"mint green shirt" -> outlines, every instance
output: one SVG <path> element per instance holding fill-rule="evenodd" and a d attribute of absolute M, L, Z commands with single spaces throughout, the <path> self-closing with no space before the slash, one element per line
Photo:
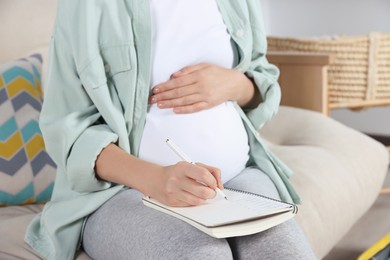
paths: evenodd
<path fill-rule="evenodd" d="M 111 143 L 115 143 L 125 151 L 137 156 L 144 125 L 150 88 L 151 72 L 151 44 L 152 30 L 149 0 L 97 0 L 91 1 L 69 0 L 59 0 L 56 22 L 51 42 L 50 57 L 45 89 L 45 98 L 40 119 L 40 125 L 48 152 L 58 166 L 56 181 L 51 201 L 46 204 L 41 214 L 37 215 L 28 228 L 25 239 L 38 253 L 48 259 L 74 259 L 75 253 L 80 248 L 83 226 L 87 216 L 96 210 L 106 201 L 123 189 L 127 187 L 97 179 L 94 172 L 95 160 L 102 149 Z M 288 180 L 292 172 L 269 151 L 257 132 L 277 111 L 281 94 L 277 80 L 279 73 L 276 67 L 268 63 L 265 57 L 266 49 L 266 37 L 262 20 L 259 0 L 216 0 L 224 21 L 233 40 L 237 46 L 239 54 L 239 63 L 235 68 L 254 80 L 262 96 L 262 103 L 256 108 L 243 111 L 237 104 L 236 107 L 244 123 L 248 136 L 250 148 L 248 166 L 255 165 L 267 173 L 275 184 L 283 201 L 299 203 L 299 198 Z"/>

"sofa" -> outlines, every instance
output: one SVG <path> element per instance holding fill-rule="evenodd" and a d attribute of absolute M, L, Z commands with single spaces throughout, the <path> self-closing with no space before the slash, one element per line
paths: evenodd
<path fill-rule="evenodd" d="M 290 107 L 282 106 L 276 116 L 261 129 L 259 133 L 273 152 L 295 172 L 292 180 L 303 201 L 296 218 L 306 235 L 316 255 L 320 259 L 326 255 L 370 207 L 377 198 L 388 168 L 389 160 L 388 150 L 381 144 L 365 135 L 317 112 Z M 55 17 L 56 1 L 50 0 L 1 0 L 0 5 L 0 64 L 39 53 L 43 62 L 41 78 L 44 82 L 51 33 Z M 45 201 L 0 207 L 0 259 L 41 259 L 23 240 L 25 231 L 32 218 L 42 210 Z M 76 259 L 90 259 L 85 253 L 81 251 L 76 255 Z M 2 115 L 0 104 L 0 120 Z"/>

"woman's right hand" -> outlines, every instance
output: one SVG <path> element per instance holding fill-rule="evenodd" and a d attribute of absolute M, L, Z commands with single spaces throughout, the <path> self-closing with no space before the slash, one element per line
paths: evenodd
<path fill-rule="evenodd" d="M 221 181 L 221 174 L 219 169 L 214 167 L 199 163 L 195 164 L 191 164 L 186 162 L 180 162 L 174 165 L 163 167 L 163 171 L 154 178 L 153 179 L 153 183 L 150 187 L 151 189 L 150 196 L 164 204 L 171 206 L 189 206 L 200 205 L 204 203 L 206 199 L 214 198 L 216 195 L 215 189 L 218 188 L 223 189 Z"/>

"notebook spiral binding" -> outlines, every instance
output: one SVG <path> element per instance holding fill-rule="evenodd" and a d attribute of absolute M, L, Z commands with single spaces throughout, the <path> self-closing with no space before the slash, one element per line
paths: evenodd
<path fill-rule="evenodd" d="M 256 196 L 262 197 L 270 200 L 275 201 L 286 204 L 291 205 L 289 206 L 293 207 L 293 214 L 297 214 L 298 212 L 298 206 L 292 203 L 285 202 L 280 200 L 263 195 L 246 191 L 231 188 L 227 188 L 227 186 L 225 189 L 233 191 L 242 193 L 251 195 Z"/>

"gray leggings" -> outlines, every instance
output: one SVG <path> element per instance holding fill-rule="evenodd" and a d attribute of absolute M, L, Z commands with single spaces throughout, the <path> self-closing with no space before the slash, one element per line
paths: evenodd
<path fill-rule="evenodd" d="M 93 259 L 111 259 L 115 260 L 126 259 L 146 260 L 151 259 L 167 259 L 171 260 L 182 259 L 276 259 L 316 259 L 303 233 L 296 223 L 294 219 L 260 233 L 252 235 L 225 239 L 218 239 L 211 237 L 182 221 L 143 205 L 141 200 L 143 195 L 134 189 L 129 189 L 119 193 L 104 204 L 95 212 L 89 216 L 85 226 L 83 237 L 83 246 L 86 253 Z M 255 168 L 247 168 L 233 179 L 228 182 L 223 186 L 266 195 L 275 198 L 279 198 L 277 190 L 267 175 Z"/>

